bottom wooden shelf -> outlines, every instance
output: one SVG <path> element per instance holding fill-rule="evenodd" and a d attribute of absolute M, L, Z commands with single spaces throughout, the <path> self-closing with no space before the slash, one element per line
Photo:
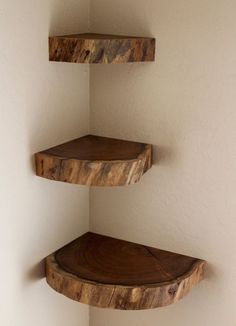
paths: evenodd
<path fill-rule="evenodd" d="M 127 310 L 134 310 L 154 308 L 168 305 L 176 302 L 184 296 L 198 283 L 203 279 L 205 261 L 198 259 L 137 244 L 88 232 L 46 258 L 46 276 L 48 284 L 55 290 L 74 300 L 87 304 L 99 307 Z"/>

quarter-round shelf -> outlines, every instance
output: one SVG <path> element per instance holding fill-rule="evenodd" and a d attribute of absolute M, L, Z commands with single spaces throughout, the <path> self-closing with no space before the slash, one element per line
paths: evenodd
<path fill-rule="evenodd" d="M 152 165 L 152 145 L 97 136 L 92 135 L 88 135 L 35 154 L 36 170 L 37 175 L 48 179 L 65 182 L 91 186 L 120 186 L 132 184 L 138 181 L 141 177 Z"/>
<path fill-rule="evenodd" d="M 55 290 L 74 300 L 87 304 L 99 307 L 127 310 L 134 310 L 154 308 L 168 305 L 176 302 L 184 296 L 198 283 L 203 279 L 205 261 L 198 259 L 137 244 L 89 232 L 85 234 L 46 258 L 46 276 L 48 284 Z"/>
<path fill-rule="evenodd" d="M 82 34 L 59 36 L 53 36 L 49 37 L 49 60 L 54 61 L 78 63 L 120 63 L 135 62 L 154 61 L 155 57 L 155 38 L 145 37 L 119 36 L 115 35 L 93 34 L 86 33 L 88 34 Z"/>

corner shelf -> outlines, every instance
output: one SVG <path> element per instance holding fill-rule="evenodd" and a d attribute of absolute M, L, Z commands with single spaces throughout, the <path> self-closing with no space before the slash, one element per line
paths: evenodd
<path fill-rule="evenodd" d="M 53 36 L 49 37 L 49 60 L 54 61 L 78 63 L 116 63 L 139 62 L 155 61 L 155 38 L 145 37 L 122 36 L 87 33 L 85 34 L 80 34 L 60 36 Z"/>
<path fill-rule="evenodd" d="M 35 154 L 36 174 L 41 177 L 53 180 L 83 185 L 94 186 L 120 186 L 132 184 L 138 182 L 143 174 L 152 167 L 152 145 L 134 142 L 91 135 L 88 135 L 63 144 L 40 152 Z"/>
<path fill-rule="evenodd" d="M 98 307 L 125 310 L 136 310 L 156 308 L 175 303 L 182 298 L 196 285 L 204 278 L 205 261 L 199 259 L 101 235 L 89 232 L 46 257 L 46 275 L 47 283 L 55 290 L 73 300 Z M 91 135 L 85 136 L 35 154 L 36 172 L 38 176 L 52 180 L 91 186 L 122 186 L 132 184 L 139 181 L 142 176 L 152 165 L 152 146 L 153 145 Z M 49 60 L 53 61 L 77 63 L 91 63 L 104 64 L 155 61 L 155 50 L 156 42 L 154 38 L 95 34 L 75 34 L 77 35 L 53 36 L 49 37 Z"/>
<path fill-rule="evenodd" d="M 203 279 L 205 261 L 198 259 L 137 244 L 89 232 L 85 234 L 46 258 L 46 276 L 48 284 L 56 291 L 76 301 L 103 308 L 109 308 L 125 310 L 137 310 L 153 308 L 165 306 L 176 302 L 184 296 L 198 283 Z"/>

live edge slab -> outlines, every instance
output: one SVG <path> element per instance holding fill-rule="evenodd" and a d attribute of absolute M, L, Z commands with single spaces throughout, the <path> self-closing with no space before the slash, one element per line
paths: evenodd
<path fill-rule="evenodd" d="M 183 297 L 197 284 L 203 279 L 204 273 L 205 261 L 195 258 L 157 249 L 143 245 L 116 239 L 109 237 L 88 232 L 46 258 L 46 276 L 47 282 L 53 289 L 69 298 L 79 302 L 102 308 L 109 308 L 125 310 L 136 310 L 160 307 L 175 303 Z"/>
<path fill-rule="evenodd" d="M 90 186 L 122 186 L 132 184 L 138 182 L 142 176 L 152 165 L 152 146 L 147 144 L 91 135 L 88 135 L 63 144 L 40 152 L 35 154 L 36 172 L 38 176 L 52 180 Z"/>
<path fill-rule="evenodd" d="M 53 36 L 49 37 L 49 61 L 55 61 L 77 63 L 104 63 L 108 64 L 113 63 L 143 62 L 154 61 L 155 59 L 155 39 L 148 37 L 121 36 L 117 35 L 91 34 L 81 34 L 58 36 Z"/>

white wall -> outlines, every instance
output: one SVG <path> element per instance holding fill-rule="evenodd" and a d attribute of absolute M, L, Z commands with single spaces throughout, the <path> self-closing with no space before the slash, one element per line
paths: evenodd
<path fill-rule="evenodd" d="M 86 31 L 88 27 L 88 0 L 12 1 L 1 0 L 0 5 L 0 123 L 0 146 L 1 152 L 0 169 L 1 173 L 0 192 L 1 222 L 0 240 L 1 270 L 0 325 L 5 326 L 43 326 L 84 326 L 88 325 L 88 307 L 74 302 L 58 294 L 47 285 L 43 276 L 41 260 L 46 256 L 88 229 L 89 205 L 89 192 L 88 188 L 49 181 L 36 177 L 33 168 L 33 153 L 88 132 L 89 128 L 89 67 L 85 65 L 73 65 L 48 62 L 47 38 L 49 33 L 55 34 L 75 32 L 79 30 Z"/>
<path fill-rule="evenodd" d="M 236 240 L 235 235 L 236 217 L 236 91 L 236 22 L 235 18 L 236 2 L 232 0 L 205 1 L 189 0 L 170 1 L 162 0 L 112 0 L 91 0 L 91 30 L 98 32 L 144 35 L 153 35 L 157 40 L 157 62 L 150 64 L 112 65 L 99 65 L 91 67 L 91 123 L 92 131 L 97 134 L 149 142 L 155 145 L 155 153 L 159 154 L 154 166 L 143 178 L 141 182 L 133 186 L 118 188 L 91 189 L 91 230 L 105 234 L 135 241 L 203 258 L 209 261 L 210 266 L 207 279 L 198 286 L 183 300 L 176 305 L 154 310 L 130 312 L 95 309 L 91 309 L 91 326 L 152 326 L 157 325 L 174 326 L 236 326 L 235 306 L 236 284 Z"/>

